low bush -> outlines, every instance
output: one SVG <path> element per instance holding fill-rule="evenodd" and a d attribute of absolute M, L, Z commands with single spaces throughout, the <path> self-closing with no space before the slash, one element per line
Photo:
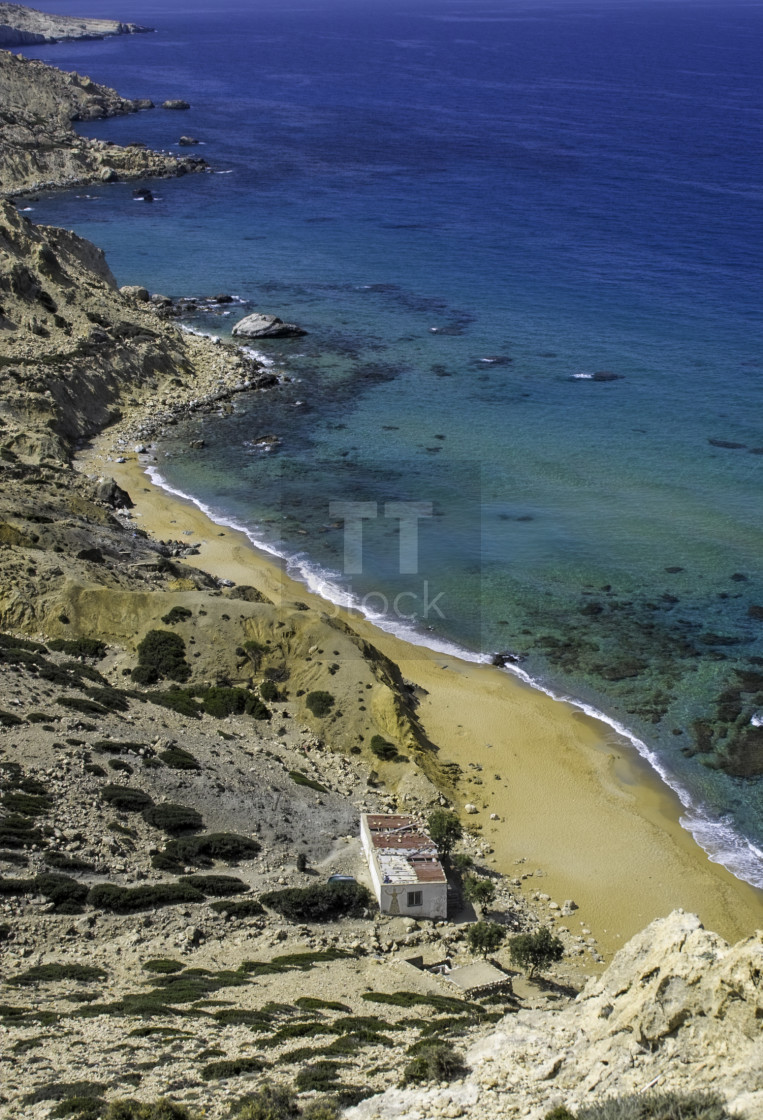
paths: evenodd
<path fill-rule="evenodd" d="M 100 740 L 93 742 L 92 747 L 97 752 L 114 754 L 131 753 L 138 754 L 146 748 L 146 744 L 141 742 L 127 741 Z"/>
<path fill-rule="evenodd" d="M 129 913 L 171 905 L 201 902 L 205 899 L 202 893 L 185 883 L 164 883 L 128 888 L 106 883 L 97 885 L 90 890 L 87 900 L 94 908 L 117 913 Z"/>
<path fill-rule="evenodd" d="M 129 763 L 122 759 L 110 759 L 108 763 L 109 768 L 117 772 L 122 772 L 131 775 L 133 772 L 133 768 Z"/>
<path fill-rule="evenodd" d="M 74 981 L 84 983 L 90 983 L 106 979 L 108 974 L 104 969 L 97 966 L 74 963 L 64 964 L 60 962 L 34 966 L 21 973 L 7 979 L 6 983 L 15 986 L 29 986 L 34 984 L 67 981 Z"/>
<path fill-rule="evenodd" d="M 24 720 L 14 713 L 11 713 L 4 710 L 0 709 L 0 724 L 4 727 L 13 727 L 23 725 Z"/>
<path fill-rule="evenodd" d="M 103 767 L 98 764 L 92 763 L 85 763 L 84 768 L 85 772 L 97 777 L 107 777 L 107 772 Z"/>
<path fill-rule="evenodd" d="M 165 974 L 173 974 L 182 971 L 185 966 L 180 962 L 165 958 L 153 958 L 143 963 L 142 968 L 152 973 Z"/>
<path fill-rule="evenodd" d="M 173 606 L 168 613 L 161 617 L 161 621 L 166 625 L 175 625 L 185 620 L 193 617 L 193 612 L 188 608 L 181 606 Z"/>
<path fill-rule="evenodd" d="M 257 720 L 267 720 L 271 718 L 271 713 L 256 694 L 245 689 L 233 687 L 213 686 L 199 693 L 204 711 L 211 716 L 221 719 L 233 714 L 246 714 Z"/>
<path fill-rule="evenodd" d="M 227 1008 L 214 1013 L 213 1018 L 219 1023 L 225 1026 L 238 1025 L 247 1026 L 256 1030 L 262 1030 L 269 1029 L 272 1022 L 272 1016 L 261 1011 L 236 1008 Z"/>
<path fill-rule="evenodd" d="M 115 809 L 124 812 L 141 812 L 153 805 L 153 800 L 148 794 L 141 790 L 126 786 L 108 785 L 100 790 L 100 797 Z"/>
<path fill-rule="evenodd" d="M 185 659 L 186 648 L 183 639 L 174 632 L 155 629 L 148 632 L 137 647 L 138 665 L 132 672 L 133 679 L 143 684 L 152 684 L 164 679 L 181 682 L 188 680 L 192 671 Z"/>
<path fill-rule="evenodd" d="M 44 895 L 49 901 L 53 903 L 56 911 L 60 913 L 78 913 L 88 894 L 88 887 L 74 879 L 64 875 L 53 873 L 43 873 L 36 876 L 34 881 L 35 889 Z"/>
<path fill-rule="evenodd" d="M 261 684 L 259 688 L 260 695 L 265 702 L 279 702 L 282 697 L 275 682 L 269 679 L 265 679 Z"/>
<path fill-rule="evenodd" d="M 381 760 L 390 762 L 403 761 L 403 756 L 400 755 L 395 745 L 386 740 L 381 736 L 377 734 L 372 737 L 370 744 L 370 748 L 373 754 Z"/>
<path fill-rule="evenodd" d="M 49 724 L 55 721 L 58 717 L 47 713 L 34 711 L 26 713 L 26 719 L 29 724 Z"/>
<path fill-rule="evenodd" d="M 0 878 L 0 896 L 12 896 L 32 893 L 34 889 L 34 879 L 10 878 Z"/>
<path fill-rule="evenodd" d="M 403 1071 L 402 1086 L 420 1083 L 450 1081 L 463 1076 L 467 1069 L 463 1060 L 448 1042 L 433 1042 L 427 1047 L 422 1049 Z"/>
<path fill-rule="evenodd" d="M 99 1097 L 107 1087 L 103 1082 L 78 1081 L 77 1082 L 52 1082 L 39 1087 L 25 1095 L 23 1099 L 25 1104 L 35 1104 L 50 1101 L 59 1101 L 72 1097 Z"/>
<path fill-rule="evenodd" d="M 109 1103 L 103 1116 L 103 1120 L 194 1120 L 199 1114 L 191 1112 L 186 1106 L 172 1101 L 166 1098 L 161 1098 L 153 1102 L 142 1102 L 132 1099 L 121 1099 L 113 1100 Z"/>
<path fill-rule="evenodd" d="M 319 1061 L 313 1064 L 305 1066 L 299 1070 L 295 1079 L 295 1087 L 302 1092 L 314 1091 L 329 1092 L 336 1088 L 338 1079 L 344 1068 L 340 1063 L 331 1061 Z"/>
<path fill-rule="evenodd" d="M 313 1022 L 294 1022 L 285 1024 L 276 1031 L 274 1037 L 281 1040 L 309 1038 L 319 1035 L 331 1034 L 335 1035 L 339 1033 L 330 1023 L 311 1021 Z"/>
<path fill-rule="evenodd" d="M 75 697 L 64 696 L 57 698 L 56 703 L 69 709 L 87 715 L 108 715 L 110 710 L 102 704 L 90 699 Z"/>
<path fill-rule="evenodd" d="M 106 1100 L 99 1096 L 88 1097 L 84 1096 L 70 1096 L 58 1103 L 48 1115 L 51 1120 L 60 1120 L 60 1118 L 72 1117 L 76 1120 L 96 1120 L 102 1116 L 106 1106 Z"/>
<path fill-rule="evenodd" d="M 333 695 L 326 691 L 318 690 L 307 694 L 305 701 L 307 707 L 313 715 L 320 718 L 324 718 L 329 715 L 335 703 L 335 699 Z"/>
<path fill-rule="evenodd" d="M 423 994 L 406 991 L 391 993 L 367 992 L 362 994 L 362 998 L 367 1001 L 406 1008 L 411 1008 L 415 1006 L 429 1006 L 443 1013 L 463 1013 L 467 1012 L 478 1013 L 482 1010 L 479 1005 L 456 997 Z"/>
<path fill-rule="evenodd" d="M 252 898 L 240 900 L 222 900 L 210 904 L 211 908 L 218 913 L 225 914 L 228 918 L 241 919 L 261 916 L 266 912 L 258 900 Z"/>
<path fill-rule="evenodd" d="M 357 883 L 341 882 L 335 883 L 317 884 L 302 888 L 289 888 L 268 892 L 260 896 L 260 901 L 265 905 L 275 910 L 289 920 L 298 922 L 313 921 L 318 922 L 331 921 L 344 917 L 359 917 L 371 905 L 371 897 L 366 888 Z"/>
<path fill-rule="evenodd" d="M 327 1000 L 316 997 L 305 997 L 298 998 L 295 1002 L 296 1006 L 304 1010 L 331 1010 L 349 1013 L 352 1008 L 338 1001 Z"/>
<path fill-rule="evenodd" d="M 265 1067 L 265 1062 L 261 1059 L 254 1057 L 241 1057 L 234 1059 L 228 1059 L 210 1063 L 203 1067 L 200 1073 L 201 1078 L 205 1081 L 225 1079 L 251 1073 L 261 1072 Z"/>
<path fill-rule="evenodd" d="M 188 690 L 176 688 L 166 691 L 159 691 L 147 693 L 146 698 L 152 703 L 168 709 L 188 718 L 201 718 L 201 704 L 195 700 L 192 693 Z"/>
<path fill-rule="evenodd" d="M 8 816 L 0 820 L 0 846 L 13 849 L 24 848 L 33 845 L 44 847 L 46 843 L 40 830 L 33 827 L 33 821 L 29 818 L 19 814 L 9 814 Z"/>
<path fill-rule="evenodd" d="M 182 748 L 173 746 L 166 750 L 159 753 L 159 757 L 164 764 L 173 769 L 179 770 L 198 771 L 202 768 L 194 755 Z"/>
<path fill-rule="evenodd" d="M 299 968 L 304 969 L 310 967 L 314 964 L 334 961 L 344 959 L 354 959 L 356 954 L 346 950 L 332 949 L 314 950 L 275 956 L 270 963 L 282 967 Z"/>
<path fill-rule="evenodd" d="M 216 897 L 225 897 L 249 892 L 249 886 L 240 879 L 232 876 L 220 875 L 191 875 L 183 877 L 178 881 L 189 885 L 205 895 Z"/>
<path fill-rule="evenodd" d="M 141 813 L 145 821 L 150 825 L 172 835 L 200 831 L 203 827 L 203 820 L 200 814 L 195 810 L 182 805 L 170 802 L 151 805 Z"/>
<path fill-rule="evenodd" d="M 7 812 L 33 818 L 48 815 L 53 803 L 49 797 L 32 794 L 17 790 L 13 790 L 4 794 L 2 798 L 2 806 Z"/>
<path fill-rule="evenodd" d="M 316 780 L 311 778 L 300 771 L 289 771 L 289 776 L 296 784 L 310 788 L 318 792 L 325 793 L 329 792 L 326 787 Z"/>
<path fill-rule="evenodd" d="M 575 1115 L 577 1120 L 731 1120 L 731 1114 L 722 1098 L 718 1094 L 700 1092 L 696 1093 L 656 1092 L 643 1094 L 612 1097 L 579 1109 Z"/>
<path fill-rule="evenodd" d="M 49 641 L 48 646 L 50 650 L 63 653 L 73 657 L 84 657 L 99 660 L 105 656 L 107 649 L 106 643 L 100 640 L 91 638 L 67 639 L 60 638 Z"/>
<path fill-rule="evenodd" d="M 257 840 L 234 833 L 203 833 L 197 836 L 179 837 L 168 842 L 163 853 L 159 853 L 173 869 L 189 864 L 193 866 L 208 866 L 216 860 L 230 864 L 240 860 L 251 859 L 259 853 L 261 846 Z"/>
<path fill-rule="evenodd" d="M 303 1115 L 292 1090 L 284 1086 L 265 1083 L 253 1095 L 243 1098 L 238 1104 L 235 1114 L 236 1120 L 292 1120 Z"/>

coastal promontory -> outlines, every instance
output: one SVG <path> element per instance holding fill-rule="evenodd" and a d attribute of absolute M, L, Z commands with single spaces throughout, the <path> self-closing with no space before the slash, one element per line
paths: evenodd
<path fill-rule="evenodd" d="M 132 23 L 127 23 L 110 19 L 72 17 L 44 12 L 14 4 L 0 3 L 0 46 L 4 47 L 48 43 L 63 40 L 98 39 L 110 36 L 146 32 L 152 29 Z"/>

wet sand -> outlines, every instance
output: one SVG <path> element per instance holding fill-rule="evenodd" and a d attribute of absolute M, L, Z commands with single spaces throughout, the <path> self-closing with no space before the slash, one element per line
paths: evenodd
<path fill-rule="evenodd" d="M 177 538 L 188 529 L 201 551 L 190 562 L 218 577 L 254 585 L 278 602 L 299 600 L 324 613 L 335 612 L 398 664 L 404 676 L 427 692 L 420 707 L 421 722 L 444 758 L 458 762 L 466 774 L 478 777 L 482 784 L 463 784 L 464 798 L 480 811 L 463 819 L 493 845 L 493 867 L 512 876 L 533 873 L 522 885 L 525 892 L 541 892 L 560 904 L 572 898 L 580 909 L 563 921 L 574 934 L 590 928 L 606 957 L 652 920 L 678 907 L 698 913 L 705 926 L 732 942 L 763 927 L 763 891 L 755 890 L 712 862 L 680 824 L 681 803 L 629 743 L 605 724 L 529 686 L 507 672 L 426 650 L 379 630 L 357 614 L 334 607 L 287 577 L 275 559 L 255 549 L 244 534 L 217 525 L 194 505 L 153 485 L 134 455 L 121 465 L 110 459 L 114 436 L 113 429 L 80 459 L 81 470 L 113 476 L 134 500 L 136 524 L 158 538 Z"/>

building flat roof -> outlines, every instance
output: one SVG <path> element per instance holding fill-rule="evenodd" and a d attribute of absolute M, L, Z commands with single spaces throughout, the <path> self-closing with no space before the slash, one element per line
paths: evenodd
<path fill-rule="evenodd" d="M 437 847 L 410 816 L 371 814 L 366 817 L 376 860 L 384 882 L 403 884 L 430 883 L 448 883 L 440 862 Z"/>

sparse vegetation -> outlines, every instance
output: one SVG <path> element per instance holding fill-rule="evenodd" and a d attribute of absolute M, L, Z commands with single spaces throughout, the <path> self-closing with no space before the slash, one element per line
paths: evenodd
<path fill-rule="evenodd" d="M 36 876 L 34 881 L 35 889 L 45 896 L 52 903 L 58 913 L 80 913 L 82 905 L 88 896 L 88 887 L 74 879 L 60 874 L 52 873 L 44 873 Z"/>
<path fill-rule="evenodd" d="M 224 897 L 244 893 L 249 890 L 249 886 L 237 877 L 222 875 L 192 875 L 181 878 L 179 882 L 187 884 L 205 895 L 216 897 Z"/>
<path fill-rule="evenodd" d="M 181 770 L 190 770 L 197 771 L 202 769 L 196 757 L 188 751 L 177 746 L 173 746 L 163 751 L 158 756 L 163 763 L 172 769 Z"/>
<path fill-rule="evenodd" d="M 696 1093 L 656 1092 L 612 1097 L 591 1105 L 585 1106 L 574 1113 L 574 1120 L 731 1120 L 731 1114 L 722 1098 L 716 1094 L 700 1092 Z"/>
<path fill-rule="evenodd" d="M 324 793 L 328 792 L 327 788 L 322 784 L 316 780 L 311 778 L 302 772 L 294 770 L 289 772 L 289 776 L 296 784 L 310 788 L 318 792 Z"/>
<path fill-rule="evenodd" d="M 100 790 L 100 797 L 116 810 L 123 812 L 141 812 L 153 805 L 153 800 L 148 794 L 141 790 L 127 786 L 107 785 Z"/>
<path fill-rule="evenodd" d="M 404 760 L 402 755 L 400 755 L 395 745 L 377 734 L 373 736 L 370 742 L 370 749 L 375 756 L 381 761 L 396 762 Z"/>
<path fill-rule="evenodd" d="M 312 714 L 319 718 L 324 718 L 329 715 L 335 704 L 335 697 L 327 691 L 319 690 L 308 693 L 305 700 L 305 704 Z"/>
<path fill-rule="evenodd" d="M 34 984 L 67 981 L 74 981 L 82 983 L 89 983 L 106 979 L 107 975 L 106 971 L 98 966 L 75 963 L 52 963 L 34 966 L 21 973 L 7 979 L 6 983 L 15 986 L 30 986 Z"/>
<path fill-rule="evenodd" d="M 137 647 L 138 665 L 132 672 L 133 679 L 138 683 L 148 685 L 156 683 L 164 679 L 181 682 L 188 680 L 192 671 L 185 659 L 186 648 L 183 639 L 174 632 L 154 629 L 148 632 Z"/>
<path fill-rule="evenodd" d="M 265 910 L 258 900 L 251 898 L 252 899 L 234 900 L 228 900 L 226 899 L 209 904 L 214 911 L 223 914 L 230 918 L 239 919 L 254 917 L 258 917 L 264 914 Z"/>
<path fill-rule="evenodd" d="M 231 864 L 240 860 L 251 859 L 259 853 L 261 846 L 257 840 L 234 833 L 203 833 L 196 836 L 182 836 L 168 842 L 163 852 L 152 858 L 155 864 L 159 869 L 172 871 L 181 870 L 185 864 L 200 867 L 208 866 L 215 860 Z"/>
<path fill-rule="evenodd" d="M 170 802 L 149 805 L 142 814 L 144 820 L 152 826 L 172 835 L 198 831 L 203 828 L 203 821 L 201 815 L 195 810 L 182 805 Z"/>
<path fill-rule="evenodd" d="M 316 884 L 302 888 L 289 888 L 268 892 L 260 896 L 260 901 L 291 921 L 300 922 L 313 921 L 318 922 L 333 921 L 343 917 L 359 917 L 371 905 L 371 898 L 366 888 L 357 883 L 341 882 L 337 883 Z"/>
<path fill-rule="evenodd" d="M 449 1043 L 432 1041 L 426 1046 L 422 1047 L 414 1058 L 404 1069 L 402 1083 L 406 1085 L 436 1081 L 450 1081 L 467 1073 L 467 1068 L 462 1058 Z"/>
<path fill-rule="evenodd" d="M 179 605 L 172 607 L 168 613 L 161 617 L 161 621 L 166 625 L 175 625 L 187 619 L 193 617 L 193 612 L 187 608 Z"/>
<path fill-rule="evenodd" d="M 147 971 L 160 974 L 173 974 L 183 970 L 184 966 L 182 963 L 168 958 L 153 958 L 143 963 L 142 968 Z"/>
<path fill-rule="evenodd" d="M 241 1057 L 233 1059 L 226 1059 L 210 1063 L 203 1067 L 199 1075 L 206 1081 L 225 1079 L 250 1073 L 261 1072 L 265 1067 L 265 1062 L 261 1059 L 254 1057 Z"/>
<path fill-rule="evenodd" d="M 129 913 L 171 905 L 200 902 L 204 901 L 204 895 L 198 890 L 186 883 L 163 883 L 129 888 L 107 883 L 95 885 L 89 892 L 87 900 L 94 908 L 119 913 Z"/>
<path fill-rule="evenodd" d="M 216 718 L 222 719 L 234 714 L 247 714 L 258 720 L 267 720 L 271 718 L 271 713 L 256 694 L 243 688 L 215 686 L 205 690 L 200 694 L 203 709 L 208 714 Z"/>
<path fill-rule="evenodd" d="M 49 640 L 48 645 L 50 650 L 63 653 L 75 658 L 82 657 L 100 660 L 105 656 L 107 649 L 106 643 L 100 640 L 88 638 L 66 639 Z"/>

